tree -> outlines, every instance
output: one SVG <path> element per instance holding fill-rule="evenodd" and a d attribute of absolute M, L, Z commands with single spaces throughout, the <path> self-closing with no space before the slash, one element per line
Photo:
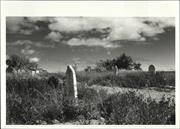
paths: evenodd
<path fill-rule="evenodd" d="M 116 64 L 118 68 L 118 69 L 122 69 L 131 70 L 133 65 L 133 61 L 131 57 L 130 56 L 126 56 L 126 54 L 124 53 L 116 59 Z"/>
<path fill-rule="evenodd" d="M 36 71 L 38 66 L 38 64 L 34 62 L 29 62 L 31 61 L 27 58 L 22 56 L 16 55 L 12 55 L 9 57 L 10 58 L 6 60 L 6 63 L 8 66 L 6 70 L 8 72 L 13 72 L 15 70 L 18 74 L 18 71 L 24 70 L 27 71 Z"/>
<path fill-rule="evenodd" d="M 111 71 L 112 70 L 117 66 L 118 69 L 133 70 L 131 69 L 140 70 L 141 70 L 140 66 L 142 65 L 139 63 L 135 63 L 131 57 L 126 55 L 124 52 L 123 54 L 118 57 L 113 59 L 109 59 L 105 60 L 106 61 L 101 60 L 96 64 L 96 68 L 99 69 L 103 69 L 103 68 L 108 71 Z"/>
<path fill-rule="evenodd" d="M 116 64 L 115 59 L 112 60 L 108 59 L 104 61 L 102 60 L 100 60 L 100 61 L 96 63 L 96 69 L 98 69 L 102 71 L 106 70 L 109 71 L 113 70 L 113 68 Z"/>
<path fill-rule="evenodd" d="M 143 70 L 141 68 L 141 64 L 139 63 L 133 63 L 134 70 Z"/>
<path fill-rule="evenodd" d="M 18 71 L 22 66 L 21 60 L 20 56 L 16 55 L 13 55 L 9 57 L 10 58 L 6 60 L 6 65 L 7 63 L 8 67 L 7 69 L 13 69 L 16 70 L 17 74 L 18 72 Z M 9 71 L 10 70 L 8 70 L 8 71 Z M 12 71 L 13 70 L 11 70 L 11 71 Z"/>
<path fill-rule="evenodd" d="M 11 67 L 7 67 L 6 70 L 7 73 L 13 73 L 13 68 Z"/>
<path fill-rule="evenodd" d="M 32 71 L 36 71 L 38 67 L 38 64 L 35 62 L 29 62 L 26 66 L 26 70 Z"/>

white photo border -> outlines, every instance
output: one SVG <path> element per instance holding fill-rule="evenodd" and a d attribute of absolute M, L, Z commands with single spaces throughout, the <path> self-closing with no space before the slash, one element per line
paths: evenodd
<path fill-rule="evenodd" d="M 1 127 L 4 129 L 16 129 L 16 128 L 20 129 L 26 128 L 30 129 L 35 128 L 84 128 L 116 128 L 114 129 L 121 128 L 156 128 L 160 129 L 163 128 L 180 129 L 180 120 L 179 116 L 180 112 L 180 91 L 179 82 L 180 78 L 179 73 L 179 31 L 179 1 L 1 1 Z M 175 28 L 176 33 L 175 54 L 175 60 L 176 86 L 175 90 L 176 112 L 176 125 L 6 125 L 6 70 L 5 72 L 6 66 L 6 17 L 8 16 L 42 16 L 40 17 L 49 16 L 85 16 L 108 17 L 150 17 L 175 17 L 175 23 L 176 21 Z"/>

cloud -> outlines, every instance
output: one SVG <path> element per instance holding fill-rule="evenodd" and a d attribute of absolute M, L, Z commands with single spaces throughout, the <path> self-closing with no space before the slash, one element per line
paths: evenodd
<path fill-rule="evenodd" d="M 51 43 L 51 44 L 45 42 L 35 42 L 34 45 L 35 47 L 40 48 L 54 48 L 55 46 L 56 45 Z"/>
<path fill-rule="evenodd" d="M 15 33 L 19 31 L 20 29 L 20 22 L 21 24 L 23 22 L 23 18 L 9 17 L 7 17 L 6 20 L 6 25 L 7 31 L 11 33 Z"/>
<path fill-rule="evenodd" d="M 39 28 L 34 22 L 29 20 L 28 18 L 20 17 L 7 17 L 6 20 L 6 25 L 7 33 L 14 34 L 16 33 L 25 35 L 31 35 L 34 31 L 38 31 L 39 29 Z"/>
<path fill-rule="evenodd" d="M 31 55 L 36 51 L 32 49 L 26 50 L 28 49 L 23 49 L 22 48 L 21 53 L 27 55 Z"/>
<path fill-rule="evenodd" d="M 12 42 L 8 42 L 7 45 L 18 46 L 27 45 L 29 45 L 33 44 L 32 41 L 28 40 L 19 40 Z"/>
<path fill-rule="evenodd" d="M 39 62 L 40 59 L 37 57 L 32 57 L 31 59 L 30 57 L 30 62 Z"/>
<path fill-rule="evenodd" d="M 87 18 L 83 17 L 58 17 L 53 19 L 55 20 L 50 24 L 49 25 L 50 30 L 63 31 L 85 31 L 95 28 L 105 28 L 107 27 L 107 23 L 105 23 L 104 19 L 100 18 L 93 18 L 85 17 Z"/>
<path fill-rule="evenodd" d="M 37 41 L 25 40 L 16 40 L 18 41 L 8 42 L 7 41 L 7 46 L 22 46 L 26 47 L 27 46 L 31 46 L 32 47 L 33 46 L 39 48 L 54 48 L 54 44 L 50 43 L 52 44 L 50 44 L 46 42 Z"/>
<path fill-rule="evenodd" d="M 121 47 L 119 46 L 120 45 L 114 44 L 105 40 L 101 40 L 96 38 L 92 39 L 94 38 L 88 39 L 82 39 L 74 38 L 68 41 L 67 42 L 68 45 L 71 46 L 90 46 L 88 47 L 98 46 L 106 48 L 112 48 Z"/>
<path fill-rule="evenodd" d="M 51 17 L 27 17 L 28 21 L 33 22 L 43 21 L 44 22 L 49 22 L 53 21 L 53 18 Z"/>
<path fill-rule="evenodd" d="M 35 53 L 35 50 L 31 49 L 31 47 L 32 46 L 28 45 L 23 49 L 22 48 L 21 53 L 25 55 L 31 55 Z"/>
<path fill-rule="evenodd" d="M 50 32 L 46 37 L 46 39 L 49 39 L 53 41 L 58 42 L 62 39 L 62 35 L 58 32 Z"/>
<path fill-rule="evenodd" d="M 57 31 L 54 35 L 58 32 L 63 32 L 70 33 L 70 34 L 79 32 L 84 33 L 88 31 L 90 31 L 94 29 L 99 30 L 103 30 L 109 28 L 108 31 L 108 35 L 103 37 L 102 41 L 99 35 L 99 40 L 97 36 L 98 35 L 94 35 L 94 39 L 92 36 L 87 39 L 83 39 L 83 36 L 79 37 L 73 37 L 67 41 L 67 44 L 71 46 L 78 46 L 82 45 L 89 46 L 93 46 L 112 47 L 118 47 L 118 45 L 115 45 L 111 42 L 118 40 L 139 41 L 146 41 L 146 37 L 150 37 L 153 39 L 157 39 L 154 37 L 158 34 L 165 33 L 164 29 L 167 27 L 175 27 L 174 18 L 152 18 L 154 17 L 148 18 L 139 18 L 135 17 L 121 18 L 115 17 L 105 18 L 101 17 L 97 18 L 93 17 L 61 17 L 59 18 L 54 18 L 50 24 L 49 23 L 49 28 L 52 32 Z M 56 35 L 53 39 L 58 40 L 58 36 Z"/>
<path fill-rule="evenodd" d="M 108 38 L 112 40 L 134 40 L 143 41 L 146 39 L 140 34 L 144 32 L 145 36 L 153 36 L 160 33 L 164 32 L 163 30 L 165 27 L 174 26 L 174 18 L 135 18 L 137 17 L 129 18 L 121 18 L 115 17 L 105 18 L 85 17 L 63 17 L 61 18 L 54 18 L 54 23 L 53 21 L 50 25 L 49 23 L 49 29 L 53 31 L 57 31 L 61 32 L 65 31 L 66 32 L 85 31 L 87 31 L 96 28 L 98 29 L 111 28 L 111 30 L 110 34 Z M 153 26 L 149 24 L 146 24 L 145 21 L 148 21 L 152 23 L 152 24 L 156 24 L 159 26 Z"/>
<path fill-rule="evenodd" d="M 39 31 L 40 27 L 36 23 L 39 21 L 48 23 L 48 28 L 51 32 L 44 38 L 50 40 L 54 42 L 58 42 L 63 41 L 60 43 L 65 43 L 71 46 L 82 46 L 80 45 L 89 46 L 99 46 L 107 48 L 109 47 L 112 48 L 118 47 L 119 44 L 121 47 L 121 42 L 119 42 L 115 46 L 114 41 L 120 41 L 122 40 L 143 42 L 147 40 L 147 38 L 157 39 L 156 37 L 157 35 L 165 32 L 165 28 L 170 27 L 175 27 L 175 19 L 172 17 L 25 17 L 27 18 L 21 17 L 7 17 L 7 33 L 18 33 L 26 35 L 30 35 L 35 31 Z M 39 42 L 37 46 L 43 47 L 41 46 L 47 46 L 40 43 Z M 97 43 L 97 45 L 94 44 Z"/>

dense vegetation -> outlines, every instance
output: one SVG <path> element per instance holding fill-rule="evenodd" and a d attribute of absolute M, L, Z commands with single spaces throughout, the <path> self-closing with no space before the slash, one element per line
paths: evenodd
<path fill-rule="evenodd" d="M 107 71 L 112 71 L 116 69 L 133 70 L 131 69 L 138 70 L 142 70 L 141 68 L 141 64 L 134 61 L 131 56 L 127 56 L 124 52 L 123 54 L 116 58 L 104 60 L 100 60 L 100 61 L 96 63 L 96 68 L 95 66 L 94 71 L 98 72 Z M 7 69 L 5 70 L 9 73 L 18 73 L 18 72 L 23 70 L 27 72 L 29 72 L 37 70 L 38 66 L 38 63 L 32 61 L 28 58 L 27 57 L 14 54 L 15 55 L 10 55 L 6 60 Z M 88 68 L 92 69 L 91 68 L 89 65 L 85 70 L 85 72 Z M 77 67 L 75 64 L 74 68 L 77 69 Z"/>
<path fill-rule="evenodd" d="M 135 92 L 120 93 L 112 95 L 107 94 L 106 92 L 102 90 L 98 92 L 96 90 L 86 87 L 85 87 L 84 83 L 78 83 L 78 92 L 79 104 L 75 105 L 69 100 L 63 99 L 63 83 L 58 83 L 59 79 L 56 77 L 41 78 L 37 78 L 30 76 L 25 78 L 20 76 L 9 75 L 11 76 L 7 76 L 7 83 L 6 87 L 7 93 L 7 124 L 55 124 L 59 123 L 70 122 L 76 124 L 175 124 L 175 105 L 174 101 L 166 100 L 168 99 L 163 98 L 158 102 L 150 98 L 145 98 L 141 95 L 136 95 Z"/>
<path fill-rule="evenodd" d="M 175 124 L 175 104 L 174 99 L 162 97 L 160 101 L 156 101 L 150 97 L 145 99 L 142 94 L 137 94 L 133 91 L 123 93 L 107 94 L 107 91 L 103 90 L 95 90 L 90 86 L 95 85 L 114 87 L 136 88 L 138 89 L 150 87 L 155 87 L 161 89 L 165 88 L 168 86 L 175 86 L 175 72 L 163 72 L 157 71 L 154 75 L 140 70 L 141 63 L 135 63 L 130 56 L 123 54 L 121 56 L 111 60 L 101 61 L 97 63 L 97 67 L 91 71 L 76 71 L 78 84 L 78 104 L 74 104 L 71 100 L 64 97 L 65 77 L 64 73 L 45 73 L 32 76 L 31 71 L 37 70 L 38 64 L 29 60 L 29 59 L 15 55 L 10 56 L 6 61 L 7 65 L 6 86 L 6 104 L 7 110 L 6 114 L 7 118 L 6 120 L 7 124 L 63 124 L 70 122 L 70 124 Z M 113 72 L 115 67 L 121 70 L 116 74 Z M 21 72 L 23 70 L 26 72 Z"/>
<path fill-rule="evenodd" d="M 93 85 L 110 86 L 110 87 L 115 86 L 121 87 L 136 88 L 153 87 L 157 87 L 162 88 L 166 86 L 175 86 L 175 74 L 172 70 L 172 72 L 156 72 L 156 74 L 152 75 L 147 72 L 139 71 L 123 71 L 116 75 L 112 72 L 100 72 L 102 73 L 94 72 L 89 73 L 83 72 L 78 72 L 77 75 L 77 79 L 79 82 L 83 82 L 90 86 Z"/>
<path fill-rule="evenodd" d="M 27 72 L 37 70 L 38 65 L 37 63 L 32 61 L 28 58 L 23 56 L 21 56 L 14 54 L 16 55 L 12 55 L 9 57 L 8 58 L 6 61 L 7 68 L 6 71 L 8 73 L 16 73 L 14 72 L 18 73 L 18 72 L 23 70 Z"/>
<path fill-rule="evenodd" d="M 131 56 L 127 56 L 124 52 L 123 54 L 119 56 L 116 58 L 111 59 L 101 60 L 100 61 L 96 63 L 96 67 L 93 70 L 97 72 L 108 71 L 112 71 L 116 69 L 117 67 L 117 69 L 132 70 L 132 69 L 137 70 L 143 70 L 141 69 L 141 65 L 140 63 L 136 63 L 132 58 Z M 90 68 L 92 67 L 88 66 L 85 70 L 86 71 Z"/>

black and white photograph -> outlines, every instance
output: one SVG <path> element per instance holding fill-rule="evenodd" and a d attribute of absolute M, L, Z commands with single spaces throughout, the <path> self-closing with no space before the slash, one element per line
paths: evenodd
<path fill-rule="evenodd" d="M 6 124 L 9 125 L 175 125 L 176 114 L 175 107 L 175 83 L 175 28 L 175 17 L 92 17 L 82 16 L 36 17 L 22 17 L 8 16 L 6 19 Z"/>
<path fill-rule="evenodd" d="M 1 63 L 0 67 L 1 71 L 0 79 L 1 83 L 1 128 L 4 129 L 76 129 L 96 129 L 100 128 L 111 129 L 153 129 L 180 129 L 180 90 L 179 83 L 180 71 L 179 17 L 179 1 L 142 1 L 57 1 L 35 1 L 23 0 L 19 1 L 3 0 L 1 3 L 1 32 L 0 30 Z"/>

